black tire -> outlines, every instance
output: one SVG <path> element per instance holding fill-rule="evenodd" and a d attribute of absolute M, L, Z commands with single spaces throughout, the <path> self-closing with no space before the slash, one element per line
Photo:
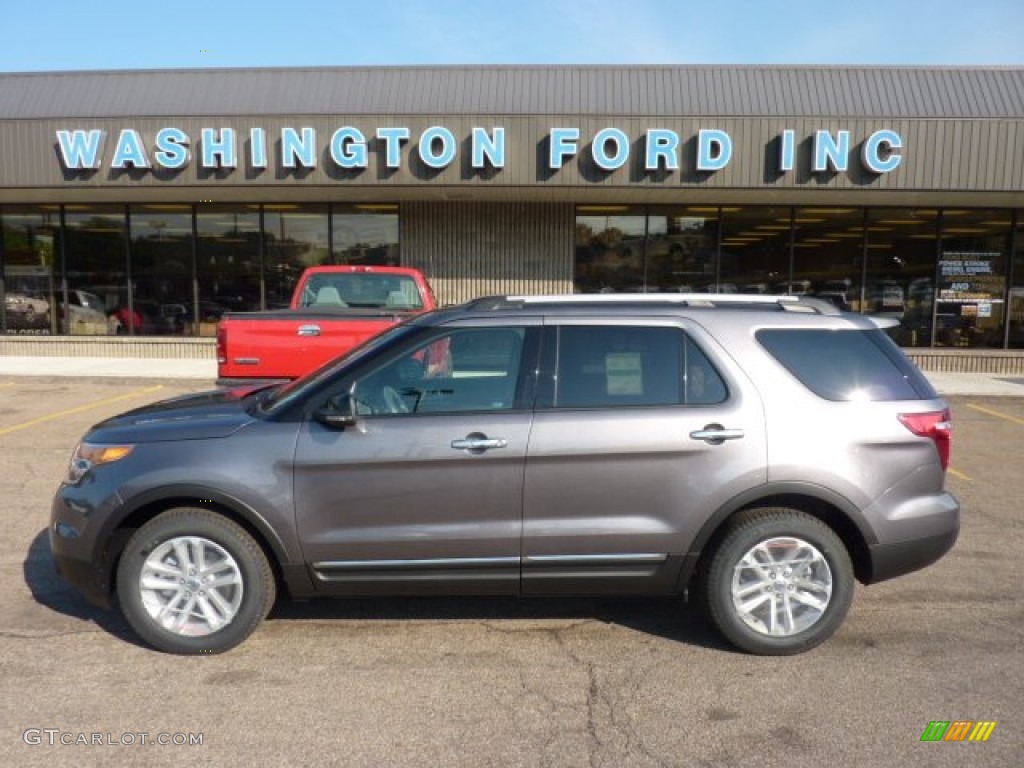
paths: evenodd
<path fill-rule="evenodd" d="M 127 621 L 143 640 L 161 651 L 186 655 L 215 654 L 227 651 L 244 641 L 267 615 L 276 598 L 276 583 L 268 560 L 259 544 L 242 527 L 213 510 L 194 508 L 178 508 L 164 512 L 140 528 L 128 541 L 117 567 L 117 591 L 120 607 Z M 198 555 L 210 570 L 204 577 L 202 568 L 194 569 L 186 581 L 154 569 L 148 558 L 155 557 L 168 572 L 178 567 L 178 552 L 174 545 L 184 548 L 185 559 Z M 166 628 L 152 613 L 160 609 L 162 600 L 165 604 L 166 621 L 185 615 L 181 629 Z M 143 569 L 149 579 L 167 579 L 168 589 L 142 588 Z M 212 628 L 207 616 L 223 621 L 223 625 Z M 189 607 L 189 612 L 168 610 L 176 606 Z M 213 580 L 212 584 L 202 584 L 203 579 Z M 219 578 L 232 583 L 217 584 Z M 197 621 L 187 621 L 193 615 Z"/>
<path fill-rule="evenodd" d="M 710 620 L 727 639 L 742 650 L 759 655 L 791 655 L 810 650 L 828 639 L 838 628 L 846 616 L 853 598 L 855 579 L 850 557 L 841 540 L 831 528 L 806 513 L 784 508 L 765 508 L 746 511 L 737 517 L 710 556 L 702 590 Z M 737 569 L 746 554 L 767 541 L 773 545 L 760 550 L 759 555 L 778 549 L 781 555 L 779 571 L 769 565 Z M 802 587 L 809 582 L 823 583 L 824 574 L 831 579 L 831 589 L 822 611 L 808 606 L 807 599 L 821 597 Z M 776 604 L 772 598 L 783 598 L 777 603 L 794 607 L 780 622 L 782 635 L 774 634 L 761 618 L 765 613 L 779 615 L 769 608 Z M 740 594 L 736 597 L 752 604 L 760 597 L 760 605 L 746 613 L 746 620 L 733 601 L 734 580 Z M 800 558 L 800 573 L 788 573 L 784 570 L 794 562 L 785 555 L 791 551 L 793 559 Z M 795 544 L 797 540 L 806 546 L 801 548 Z"/>

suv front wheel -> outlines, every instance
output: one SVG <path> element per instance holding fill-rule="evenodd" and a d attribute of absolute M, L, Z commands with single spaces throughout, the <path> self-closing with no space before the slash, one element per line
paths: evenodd
<path fill-rule="evenodd" d="M 791 655 L 811 649 L 828 639 L 841 624 L 851 604 L 854 590 L 853 568 L 846 548 L 833 530 L 817 519 L 799 511 L 782 508 L 763 508 L 741 513 L 711 554 L 704 587 L 711 620 L 726 638 L 741 649 L 761 655 Z"/>
<path fill-rule="evenodd" d="M 125 618 L 141 637 L 158 649 L 176 654 L 209 654 L 227 651 L 245 640 L 268 613 L 275 599 L 275 580 L 266 556 L 257 542 L 241 527 L 222 515 L 207 509 L 180 508 L 164 512 L 141 527 L 129 540 L 119 562 L 117 574 L 118 599 Z"/>

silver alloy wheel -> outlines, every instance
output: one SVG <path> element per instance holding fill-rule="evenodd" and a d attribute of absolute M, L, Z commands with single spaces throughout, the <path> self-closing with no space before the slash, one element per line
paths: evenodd
<path fill-rule="evenodd" d="M 760 542 L 745 553 L 734 567 L 731 588 L 732 603 L 738 616 L 748 627 L 761 634 L 772 637 L 788 637 L 808 629 L 820 620 L 829 606 L 833 587 L 832 573 L 822 553 L 810 543 L 796 537 L 774 537 Z"/>
<path fill-rule="evenodd" d="M 238 564 L 228 551 L 210 539 L 194 536 L 181 536 L 164 541 L 147 557 L 140 574 L 138 585 L 142 605 L 153 621 L 166 630 L 180 636 L 199 637 L 211 634 L 230 624 L 237 614 L 243 598 L 243 578 Z"/>

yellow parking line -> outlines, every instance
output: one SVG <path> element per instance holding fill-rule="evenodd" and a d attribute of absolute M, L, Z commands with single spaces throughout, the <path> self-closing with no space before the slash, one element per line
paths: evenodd
<path fill-rule="evenodd" d="M 1019 418 L 980 406 L 969 403 L 966 406 L 977 411 L 1008 420 L 1017 424 L 1024 425 L 1024 419 Z"/>
<path fill-rule="evenodd" d="M 951 467 L 947 468 L 948 473 L 959 479 L 964 480 L 970 480 L 971 478 L 965 474 Z"/>
<path fill-rule="evenodd" d="M 0 435 L 6 434 L 66 416 L 111 404 L 119 401 L 136 397 L 163 389 L 164 385 L 158 385 L 134 391 L 129 393 L 54 413 L 23 423 L 0 429 Z"/>

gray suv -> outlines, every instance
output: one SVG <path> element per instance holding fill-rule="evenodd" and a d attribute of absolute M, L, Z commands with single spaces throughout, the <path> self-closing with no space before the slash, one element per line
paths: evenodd
<path fill-rule="evenodd" d="M 143 407 L 94 426 L 76 449 L 53 504 L 50 539 L 58 570 L 93 602 L 108 607 L 114 596 L 137 634 L 159 649 L 186 654 L 223 652 L 243 641 L 267 614 L 280 591 L 294 598 L 411 594 L 560 595 L 686 594 L 697 597 L 723 636 L 747 652 L 782 655 L 811 649 L 836 631 L 851 604 L 855 580 L 871 584 L 927 566 L 949 550 L 959 533 L 959 504 L 943 487 L 950 447 L 950 412 L 942 399 L 880 327 L 887 322 L 842 312 L 829 302 L 806 297 L 676 294 L 489 298 L 415 317 L 302 379 L 284 385 L 196 394 Z"/>

